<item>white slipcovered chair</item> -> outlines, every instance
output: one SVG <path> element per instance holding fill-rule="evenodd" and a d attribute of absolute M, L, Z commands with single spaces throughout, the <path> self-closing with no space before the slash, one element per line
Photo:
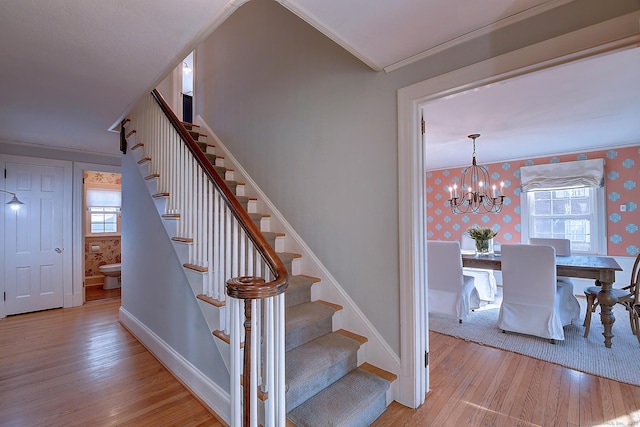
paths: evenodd
<path fill-rule="evenodd" d="M 536 245 L 545 245 L 554 247 L 556 252 L 556 256 L 570 256 L 571 252 L 570 239 L 552 238 L 529 238 L 529 244 Z M 561 281 L 573 284 L 572 280 L 570 278 L 563 276 L 558 276 L 556 280 Z"/>
<path fill-rule="evenodd" d="M 518 244 L 504 244 L 502 248 L 502 258 L 503 300 L 499 311 L 498 326 L 502 330 L 537 336 L 548 339 L 555 344 L 555 340 L 564 340 L 564 334 L 563 327 L 567 319 L 571 318 L 570 308 L 566 308 L 561 304 L 560 289 L 557 285 L 555 258 L 555 249 L 549 246 Z"/>
<path fill-rule="evenodd" d="M 438 313 L 454 316 L 461 322 L 465 320 L 470 310 L 480 307 L 480 300 L 478 292 L 474 286 L 474 278 L 470 276 L 463 276 L 462 261 L 459 242 L 455 241 L 427 241 L 428 304 L 429 312 Z"/>
<path fill-rule="evenodd" d="M 574 293 L 574 284 L 570 277 L 563 276 L 557 276 L 557 283 L 560 293 L 561 304 L 569 310 L 563 311 L 563 315 L 571 316 L 569 319 L 562 319 L 564 324 L 573 320 L 579 321 L 581 317 L 580 312 L 580 305 Z M 545 245 L 554 247 L 557 256 L 571 256 L 571 243 L 569 239 L 553 238 L 529 238 L 529 244 L 536 245 Z"/>
<path fill-rule="evenodd" d="M 463 272 L 464 275 L 471 276 L 475 279 L 474 283 L 479 295 L 482 305 L 493 302 L 495 298 L 497 290 L 497 284 L 493 270 L 464 267 Z M 463 233 L 460 245 L 463 253 L 475 253 L 475 243 L 473 239 L 467 235 Z"/>

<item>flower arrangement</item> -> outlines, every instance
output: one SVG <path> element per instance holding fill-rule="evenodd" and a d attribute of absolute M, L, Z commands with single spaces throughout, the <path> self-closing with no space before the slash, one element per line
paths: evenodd
<path fill-rule="evenodd" d="M 498 234 L 497 232 L 489 228 L 483 227 L 472 227 L 468 228 L 466 232 L 475 242 L 476 249 L 478 253 L 490 253 L 490 240 Z"/>

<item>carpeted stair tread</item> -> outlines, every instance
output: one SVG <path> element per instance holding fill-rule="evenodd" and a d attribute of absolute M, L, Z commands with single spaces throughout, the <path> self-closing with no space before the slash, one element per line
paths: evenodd
<path fill-rule="evenodd" d="M 192 137 L 198 146 L 201 151 L 206 153 L 207 146 L 206 142 L 200 141 L 198 141 L 198 138 L 192 135 Z"/>
<path fill-rule="evenodd" d="M 311 286 L 315 283 L 314 279 L 308 276 L 298 275 L 293 275 L 289 277 L 289 281 L 287 289 L 285 293 L 285 307 L 289 308 L 293 306 L 311 301 Z"/>
<path fill-rule="evenodd" d="M 225 182 L 227 186 L 233 193 L 234 194 L 236 194 L 238 182 L 233 180 L 225 180 Z"/>
<path fill-rule="evenodd" d="M 292 253 L 280 252 L 276 253 L 285 266 L 290 275 L 292 274 L 293 260 L 300 257 L 300 255 Z"/>
<path fill-rule="evenodd" d="M 262 234 L 265 239 L 270 246 L 271 248 L 275 250 L 275 243 L 277 236 L 278 238 L 279 233 L 262 231 Z"/>
<path fill-rule="evenodd" d="M 261 221 L 263 217 L 263 214 L 261 213 L 249 213 L 249 215 L 251 219 L 255 224 L 258 229 L 262 228 L 261 227 Z"/>
<path fill-rule="evenodd" d="M 288 351 L 323 335 L 332 332 L 332 317 L 335 312 L 333 308 L 325 305 L 312 302 L 308 302 L 287 308 L 285 316 L 285 350 Z"/>
<path fill-rule="evenodd" d="M 339 379 L 357 367 L 357 352 L 360 345 L 357 341 L 336 333 L 330 333 L 317 338 L 286 353 L 286 382 L 287 388 L 286 401 L 287 409 L 291 410 Z"/>
<path fill-rule="evenodd" d="M 241 205 L 245 210 L 245 212 L 248 208 L 249 197 L 245 196 L 236 196 L 236 198 Z"/>
<path fill-rule="evenodd" d="M 287 418 L 300 427 L 330 426 L 343 427 L 368 426 L 383 413 L 386 408 L 386 393 L 390 384 L 385 380 L 359 368 L 352 371 L 288 413 Z"/>

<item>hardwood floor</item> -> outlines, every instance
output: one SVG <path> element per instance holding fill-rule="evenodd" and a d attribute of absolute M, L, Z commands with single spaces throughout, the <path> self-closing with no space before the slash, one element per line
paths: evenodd
<path fill-rule="evenodd" d="M 394 402 L 372 426 L 572 426 L 640 426 L 640 387 L 625 384 L 572 370 L 550 363 L 431 332 L 430 337 L 431 376 L 431 390 L 422 406 L 414 411 Z M 639 363 L 632 360 L 626 369 L 636 369 Z"/>
<path fill-rule="evenodd" d="M 0 426 L 178 426 L 219 426 L 223 425 L 128 332 L 117 322 L 120 298 L 86 303 L 83 307 L 59 309 L 8 317 L 0 321 Z"/>
<path fill-rule="evenodd" d="M 103 289 L 101 284 L 96 286 L 85 286 L 85 299 L 87 302 L 100 300 L 112 298 L 121 298 L 121 288 L 111 289 Z"/>
<path fill-rule="evenodd" d="M 0 426 L 219 426 L 223 425 L 196 399 L 130 334 L 118 322 L 119 298 L 86 303 L 83 307 L 53 310 L 10 317 L 0 321 Z M 640 388 L 582 373 L 527 357 L 468 342 L 432 332 L 430 336 L 431 372 L 431 390 L 421 408 L 413 410 L 394 402 L 372 426 L 459 426 L 640 426 Z M 628 368 L 637 367 L 634 361 Z"/>

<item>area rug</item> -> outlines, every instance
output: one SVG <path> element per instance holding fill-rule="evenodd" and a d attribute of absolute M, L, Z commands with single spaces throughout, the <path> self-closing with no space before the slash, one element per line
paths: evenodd
<path fill-rule="evenodd" d="M 433 313 L 429 314 L 429 329 L 433 331 L 481 344 L 521 354 L 560 365 L 568 368 L 634 385 L 640 386 L 640 371 L 637 367 L 640 356 L 640 345 L 636 337 L 631 332 L 628 315 L 622 306 L 618 305 L 614 308 L 615 321 L 613 331 L 612 348 L 604 347 L 603 327 L 600 321 L 599 310 L 593 314 L 589 337 L 583 338 L 584 330 L 581 320 L 564 328 L 565 340 L 552 344 L 547 340 L 531 336 L 507 332 L 503 333 L 497 326 L 500 295 L 494 304 L 487 305 L 471 313 L 461 325 L 457 319 Z M 585 299 L 579 297 L 582 317 L 585 312 Z"/>

